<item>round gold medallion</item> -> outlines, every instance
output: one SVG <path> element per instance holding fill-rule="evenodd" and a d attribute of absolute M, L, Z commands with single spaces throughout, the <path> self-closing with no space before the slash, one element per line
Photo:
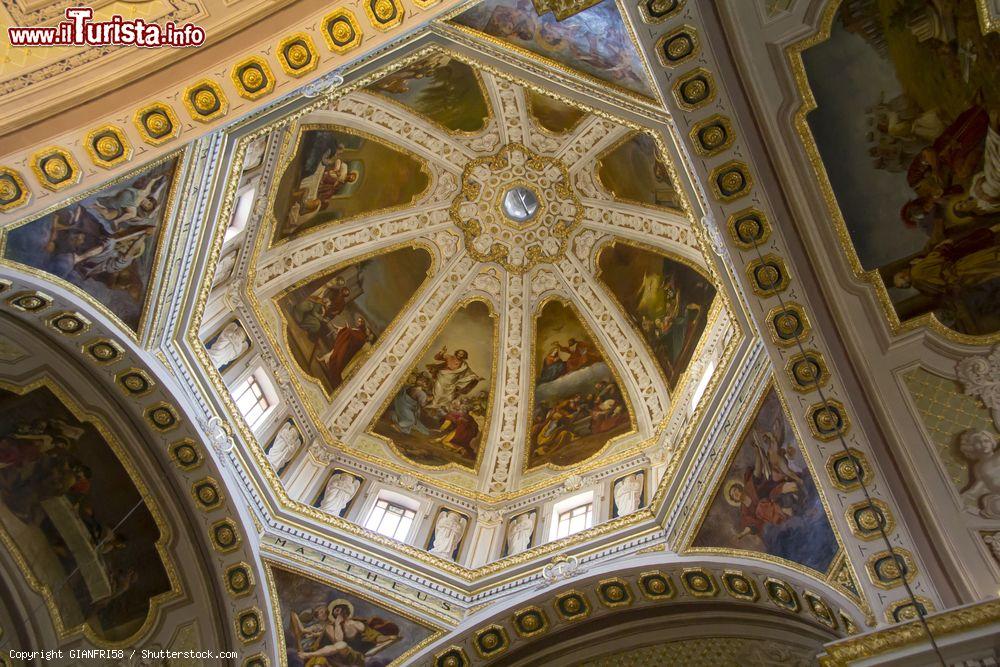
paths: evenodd
<path fill-rule="evenodd" d="M 693 49 L 693 45 L 689 38 L 684 36 L 673 39 L 667 46 L 667 52 L 670 57 L 674 59 L 679 59 L 689 54 Z"/>
<path fill-rule="evenodd" d="M 168 132 L 171 127 L 171 123 L 168 117 L 163 112 L 157 111 L 147 115 L 145 123 L 146 127 L 154 134 L 162 134 Z"/>
<path fill-rule="evenodd" d="M 18 189 L 12 181 L 8 179 L 2 179 L 0 182 L 0 200 L 7 201 L 12 200 L 18 196 Z"/>
<path fill-rule="evenodd" d="M 706 148 L 714 148 L 722 144 L 726 138 L 726 134 L 720 126 L 712 126 L 702 131 L 702 141 Z"/>
<path fill-rule="evenodd" d="M 218 99 L 214 93 L 205 89 L 201 89 L 194 95 L 194 105 L 199 112 L 206 113 L 210 113 L 218 106 Z"/>
<path fill-rule="evenodd" d="M 384 22 L 390 20 L 395 13 L 395 8 L 391 0 L 376 0 L 373 6 L 373 10 L 376 16 L 379 20 Z"/>
<path fill-rule="evenodd" d="M 94 144 L 95 149 L 100 156 L 106 159 L 112 159 L 118 156 L 122 150 L 122 146 L 119 140 L 115 137 L 111 135 L 105 135 L 98 139 Z"/>
<path fill-rule="evenodd" d="M 333 36 L 336 41 L 341 43 L 349 41 L 353 36 L 353 30 L 347 21 L 337 21 L 333 27 L 332 32 Z"/>
<path fill-rule="evenodd" d="M 240 75 L 241 80 L 247 88 L 252 90 L 260 87 L 264 81 L 264 75 L 257 67 L 248 67 L 243 70 Z"/>
<path fill-rule="evenodd" d="M 726 192 L 735 192 L 741 189 L 744 184 L 744 178 L 738 171 L 730 171 L 725 174 L 722 179 L 721 184 L 723 188 Z"/>
<path fill-rule="evenodd" d="M 308 63 L 311 58 L 309 51 L 306 47 L 299 43 L 295 43 L 288 48 L 286 52 L 286 56 L 289 63 L 296 68 L 300 68 Z"/>
<path fill-rule="evenodd" d="M 43 171 L 50 180 L 57 181 L 65 179 L 70 174 L 70 167 L 62 157 L 53 157 L 45 160 L 43 164 Z"/>
<path fill-rule="evenodd" d="M 702 99 L 706 95 L 708 90 L 707 85 L 702 79 L 694 79 L 684 84 L 683 89 L 683 94 L 686 99 L 693 101 Z"/>

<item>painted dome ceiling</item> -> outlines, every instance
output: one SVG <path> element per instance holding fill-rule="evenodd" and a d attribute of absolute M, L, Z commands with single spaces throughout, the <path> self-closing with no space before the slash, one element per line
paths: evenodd
<path fill-rule="evenodd" d="M 287 370 L 279 388 L 301 407 L 316 435 L 312 456 L 349 456 L 478 503 L 516 499 L 611 464 L 627 466 L 670 441 L 680 450 L 682 432 L 735 330 L 687 207 L 687 198 L 658 129 L 587 107 L 555 91 L 522 80 L 438 45 L 413 52 L 280 123 L 266 198 L 257 194 L 265 213 L 254 240 L 242 302 L 279 363 Z"/>

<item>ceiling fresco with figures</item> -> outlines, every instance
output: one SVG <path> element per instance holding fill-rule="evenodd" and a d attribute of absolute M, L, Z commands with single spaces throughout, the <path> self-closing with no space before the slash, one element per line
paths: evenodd
<path fill-rule="evenodd" d="M 695 386 L 714 366 L 689 371 L 699 350 L 718 361 L 734 332 L 730 313 L 686 208 L 686 200 L 660 134 L 511 78 L 442 47 L 428 47 L 388 66 L 337 98 L 287 123 L 265 212 L 251 261 L 248 306 L 267 341 L 291 372 L 287 385 L 312 419 L 325 445 L 417 476 L 473 499 L 484 493 L 515 497 L 523 490 L 556 483 L 604 463 L 634 458 L 677 431 L 690 409 Z"/>
<path fill-rule="evenodd" d="M 244 666 L 535 664 L 755 660 L 769 644 L 774 664 L 804 664 L 837 637 L 879 642 L 879 629 L 928 633 L 950 608 L 967 617 L 1000 580 L 1000 198 L 1000 0 L 366 0 L 345 4 L 251 0 L 97 0 L 97 13 L 202 22 L 211 43 L 175 58 L 158 51 L 142 66 L 126 48 L 15 51 L 0 45 L 0 99 L 17 108 L 0 125 L 0 322 L 0 644 L 15 632 L 89 645 L 237 646 Z M 38 26 L 59 16 L 70 0 L 0 0 L 0 18 Z M 35 627 L 5 620 L 31 607 Z"/>

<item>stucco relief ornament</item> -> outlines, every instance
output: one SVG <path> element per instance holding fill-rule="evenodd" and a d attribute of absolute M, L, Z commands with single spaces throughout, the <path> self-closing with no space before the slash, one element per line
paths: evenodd
<path fill-rule="evenodd" d="M 491 509 L 481 509 L 477 514 L 479 525 L 486 527 L 493 527 L 499 525 L 502 521 L 502 514 L 500 511 Z"/>
<path fill-rule="evenodd" d="M 573 491 L 577 490 L 583 486 L 584 480 L 579 475 L 573 474 L 568 477 L 564 482 L 563 486 L 566 491 Z"/>
<path fill-rule="evenodd" d="M 990 534 L 984 535 L 984 541 L 989 547 L 994 558 L 1000 563 L 1000 531 Z"/>
<path fill-rule="evenodd" d="M 470 256 L 480 261 L 498 263 L 511 273 L 522 274 L 541 263 L 555 263 L 564 256 L 569 236 L 580 223 L 584 210 L 573 188 L 565 165 L 556 159 L 537 155 L 521 144 L 509 143 L 493 156 L 476 159 L 468 163 L 463 172 L 461 193 L 454 199 L 450 212 L 453 222 L 464 232 L 466 248 Z"/>
<path fill-rule="evenodd" d="M 318 440 L 309 445 L 308 452 L 310 457 L 317 463 L 323 466 L 328 466 L 338 462 L 338 457 L 336 451 L 329 447 L 321 440 Z"/>
<path fill-rule="evenodd" d="M 967 505 L 977 508 L 981 516 L 991 519 L 1000 519 L 1000 447 L 995 437 L 990 432 L 979 430 L 968 430 L 960 436 L 960 450 L 963 456 L 971 461 L 970 470 L 972 480 L 969 487 L 961 494 Z"/>
<path fill-rule="evenodd" d="M 980 399 L 986 408 L 991 411 L 991 415 L 996 428 L 1000 430 L 1000 345 L 996 345 L 988 355 L 971 356 L 964 358 L 957 364 L 956 369 L 959 381 L 962 385 L 966 394 L 975 396 Z"/>
<path fill-rule="evenodd" d="M 218 415 L 213 415 L 206 419 L 200 420 L 202 427 L 205 432 L 207 440 L 214 450 L 221 455 L 225 455 L 232 451 L 235 445 L 228 428 L 225 422 Z"/>
<path fill-rule="evenodd" d="M 580 565 L 580 561 L 578 557 L 574 555 L 560 555 L 555 557 L 552 561 L 544 566 L 542 570 L 542 575 L 548 585 L 572 577 L 578 572 Z"/>

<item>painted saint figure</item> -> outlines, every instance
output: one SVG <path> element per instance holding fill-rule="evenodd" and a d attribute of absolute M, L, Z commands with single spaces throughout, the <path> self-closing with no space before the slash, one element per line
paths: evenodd
<path fill-rule="evenodd" d="M 365 665 L 368 658 L 376 655 L 390 645 L 402 639 L 397 624 L 375 617 L 367 619 L 354 617 L 354 604 L 342 598 L 334 600 L 327 605 L 325 613 L 312 613 L 313 622 L 308 626 L 303 623 L 300 614 L 292 613 L 291 621 L 292 633 L 298 645 L 298 657 L 310 667 L 351 667 Z"/>
<path fill-rule="evenodd" d="M 446 347 L 442 347 L 440 351 L 434 357 L 436 363 L 426 366 L 433 380 L 430 406 L 438 408 L 448 408 L 454 400 L 470 392 L 483 378 L 468 366 L 468 352 L 463 349 L 456 350 L 453 354 L 449 354 Z"/>

